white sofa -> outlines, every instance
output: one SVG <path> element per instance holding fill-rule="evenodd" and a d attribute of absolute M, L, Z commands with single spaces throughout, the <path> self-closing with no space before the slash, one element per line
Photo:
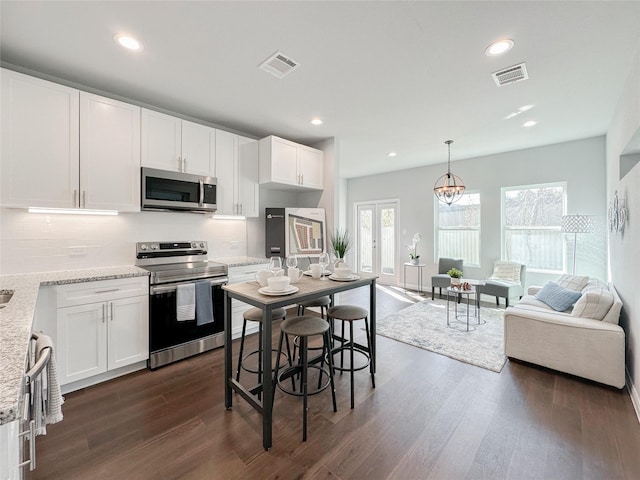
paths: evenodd
<path fill-rule="evenodd" d="M 514 358 L 623 389 L 625 382 L 625 332 L 618 324 L 622 303 L 612 284 L 607 285 L 590 278 L 588 284 L 580 290 L 581 296 L 574 306 L 560 313 L 534 297 L 542 287 L 529 287 L 527 294 L 515 305 L 506 309 L 504 319 L 504 344 L 506 357 Z"/>

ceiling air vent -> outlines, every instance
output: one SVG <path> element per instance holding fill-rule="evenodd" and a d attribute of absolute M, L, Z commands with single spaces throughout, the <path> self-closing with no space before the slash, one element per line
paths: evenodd
<path fill-rule="evenodd" d="M 491 75 L 495 82 L 498 87 L 513 83 L 520 81 L 526 80 L 529 78 L 525 63 L 514 65 L 493 73 Z"/>
<path fill-rule="evenodd" d="M 278 78 L 282 78 L 295 69 L 299 67 L 299 63 L 282 53 L 278 51 L 271 56 L 261 64 L 260 64 L 258 68 L 271 74 Z"/>

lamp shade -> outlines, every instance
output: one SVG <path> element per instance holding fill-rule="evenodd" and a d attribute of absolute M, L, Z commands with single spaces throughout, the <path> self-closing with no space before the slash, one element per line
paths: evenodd
<path fill-rule="evenodd" d="M 588 215 L 584 215 L 575 214 L 571 215 L 564 215 L 562 218 L 562 231 L 565 233 L 592 233 L 594 226 L 594 216 Z"/>

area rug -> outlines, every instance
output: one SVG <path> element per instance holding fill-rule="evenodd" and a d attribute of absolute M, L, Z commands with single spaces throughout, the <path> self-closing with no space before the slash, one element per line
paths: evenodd
<path fill-rule="evenodd" d="M 435 299 L 419 302 L 377 321 L 376 328 L 377 334 L 467 363 L 496 372 L 501 372 L 505 362 L 503 342 L 503 319 L 504 309 L 481 307 L 480 312 L 481 324 L 477 326 L 477 319 L 470 317 L 470 331 L 466 331 L 466 302 L 458 306 L 458 320 L 454 319 L 453 301 L 450 305 L 450 319 L 451 327 L 447 326 L 446 300 Z M 473 314 L 473 304 L 470 312 Z"/>

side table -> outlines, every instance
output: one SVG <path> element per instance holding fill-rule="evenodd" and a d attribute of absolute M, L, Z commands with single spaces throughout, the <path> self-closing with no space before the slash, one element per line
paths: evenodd
<path fill-rule="evenodd" d="M 405 262 L 403 266 L 404 284 L 404 289 L 407 293 L 406 283 L 407 267 L 414 267 L 418 269 L 418 293 L 423 296 L 422 285 L 422 274 L 423 270 L 426 266 L 426 264 L 416 264 L 408 262 Z"/>
<path fill-rule="evenodd" d="M 478 289 L 474 286 L 469 290 L 464 290 L 447 286 L 447 326 L 451 325 L 449 317 L 449 300 L 452 295 L 454 299 L 453 302 L 455 307 L 454 314 L 455 320 L 458 320 L 458 298 L 461 296 L 466 296 L 467 300 L 466 315 L 466 330 L 469 331 L 469 321 L 470 299 L 471 295 L 474 295 L 474 316 L 477 320 L 477 324 L 480 325 L 481 323 L 479 312 Z"/>

